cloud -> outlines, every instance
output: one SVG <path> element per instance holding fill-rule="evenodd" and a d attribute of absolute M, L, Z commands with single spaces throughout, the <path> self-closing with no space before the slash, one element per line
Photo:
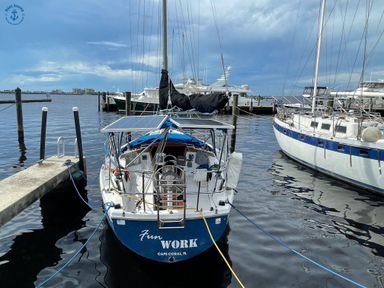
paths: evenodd
<path fill-rule="evenodd" d="M 106 64 L 96 64 L 79 61 L 68 62 L 64 63 L 51 61 L 41 61 L 37 66 L 28 70 L 31 74 L 40 72 L 45 73 L 49 73 L 50 77 L 47 77 L 43 74 L 34 79 L 44 79 L 45 76 L 46 81 L 55 81 L 61 77 L 65 76 L 82 75 L 93 75 L 105 78 L 113 79 L 120 78 L 124 78 L 131 79 L 134 73 L 133 73 L 132 69 L 113 69 L 110 65 Z"/>
<path fill-rule="evenodd" d="M 55 82 L 63 80 L 61 76 L 53 75 L 40 75 L 36 77 L 35 76 L 20 74 L 19 75 L 15 75 L 8 79 L 6 80 L 10 83 L 14 83 L 19 85 L 23 85 L 28 84 L 40 82 Z"/>
<path fill-rule="evenodd" d="M 118 48 L 125 47 L 127 47 L 127 45 L 120 43 L 108 41 L 101 41 L 97 42 L 87 42 L 87 44 L 98 45 L 103 45 L 110 46 Z"/>

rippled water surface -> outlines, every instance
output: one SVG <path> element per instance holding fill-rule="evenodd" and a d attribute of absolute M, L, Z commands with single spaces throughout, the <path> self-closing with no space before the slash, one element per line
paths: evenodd
<path fill-rule="evenodd" d="M 337 181 L 304 167 L 281 154 L 272 130 L 272 116 L 242 116 L 238 120 L 236 150 L 243 153 L 243 167 L 234 206 L 254 223 L 274 237 L 298 252 L 327 268 L 366 287 L 384 287 L 384 202 L 384 198 Z M 104 214 L 101 209 L 89 209 L 79 198 L 71 183 L 66 183 L 32 205 L 0 229 L 0 287 L 36 287 L 66 264 L 87 240 L 98 226 Z M 144 260 L 121 246 L 106 223 L 102 223 L 86 246 L 73 261 L 43 287 L 241 287 L 216 250 L 212 249 L 190 261 L 166 265 Z M 0 180 L 35 164 L 39 159 L 42 106 L 48 107 L 46 158 L 57 154 L 57 137 L 64 137 L 66 155 L 74 155 L 74 140 L 76 136 L 72 107 L 78 107 L 84 152 L 86 158 L 88 179 L 95 180 L 103 160 L 103 143 L 106 138 L 99 130 L 122 115 L 97 111 L 97 96 L 54 96 L 51 103 L 23 103 L 25 139 L 23 143 L 18 142 L 15 105 L 0 105 Z M 358 286 L 330 273 L 294 253 L 256 227 L 235 210 L 231 210 L 229 231 L 219 244 L 220 249 L 229 260 L 234 271 L 245 287 L 354 287 Z M 101 203 L 97 180 L 88 184 L 83 192 L 90 204 L 97 206 Z M 232 122 L 231 116 L 215 116 L 223 121 Z M 46 95 L 23 95 L 23 98 L 42 98 Z M 0 99 L 8 96 L 1 94 Z"/>

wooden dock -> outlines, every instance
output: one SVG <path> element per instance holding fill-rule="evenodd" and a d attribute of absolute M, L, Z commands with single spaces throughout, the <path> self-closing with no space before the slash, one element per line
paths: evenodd
<path fill-rule="evenodd" d="M 67 165 L 63 165 L 67 159 L 78 165 L 80 159 L 72 156 L 65 156 L 61 157 L 53 156 L 37 164 L 0 181 L 0 227 L 9 221 L 37 200 L 53 189 L 60 183 L 67 180 L 69 176 Z M 71 173 L 77 172 L 76 168 L 70 166 Z M 84 157 L 84 171 L 86 171 L 86 163 Z"/>
<path fill-rule="evenodd" d="M 53 100 L 51 99 L 31 99 L 27 100 L 21 100 L 22 103 L 26 103 L 41 102 L 50 102 Z M 0 104 L 13 104 L 17 102 L 14 100 L 0 100 Z"/>
<path fill-rule="evenodd" d="M 259 114 L 268 115 L 274 114 L 276 113 L 276 109 L 273 105 L 263 106 L 252 106 L 245 105 L 247 106 L 238 106 L 239 110 L 239 114 L 256 114 L 261 115 Z M 114 112 L 118 111 L 116 104 L 112 103 L 107 106 L 105 103 L 102 103 L 102 111 L 107 112 Z M 232 112 L 232 105 L 228 106 L 227 106 L 218 114 L 231 114 Z"/>

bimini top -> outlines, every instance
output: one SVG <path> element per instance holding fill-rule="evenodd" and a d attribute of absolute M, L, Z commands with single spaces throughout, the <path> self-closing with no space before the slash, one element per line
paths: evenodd
<path fill-rule="evenodd" d="M 156 115 L 152 116 L 126 116 L 121 118 L 109 125 L 100 130 L 103 132 L 128 132 L 151 131 L 156 130 L 170 126 L 170 125 L 176 128 L 201 129 L 231 129 L 235 128 L 231 125 L 226 123 L 211 119 L 182 118 L 170 118 L 169 116 L 161 115 Z"/>
<path fill-rule="evenodd" d="M 203 147 L 204 143 L 200 140 L 192 136 L 185 133 L 169 133 L 167 139 L 167 143 L 178 143 L 190 145 L 193 145 L 197 147 Z M 138 147 L 142 145 L 148 145 L 152 143 L 159 135 L 157 134 L 149 134 L 149 133 L 137 139 L 130 142 L 129 143 L 130 146 L 134 148 Z M 156 143 L 158 143 L 163 140 L 164 136 L 162 136 L 158 139 L 157 139 Z"/>

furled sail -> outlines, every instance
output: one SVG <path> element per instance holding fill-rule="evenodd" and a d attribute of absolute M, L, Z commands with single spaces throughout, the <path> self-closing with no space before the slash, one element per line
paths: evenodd
<path fill-rule="evenodd" d="M 168 71 L 163 68 L 159 88 L 159 97 L 160 95 L 159 104 L 161 110 L 162 110 L 167 108 L 168 96 L 170 96 L 172 105 L 180 108 L 185 111 L 193 109 L 193 108 L 200 112 L 205 113 L 211 113 L 216 110 L 222 109 L 227 103 L 229 99 L 225 93 L 217 92 L 210 94 L 193 94 L 188 96 L 177 91 L 168 75 Z"/>

